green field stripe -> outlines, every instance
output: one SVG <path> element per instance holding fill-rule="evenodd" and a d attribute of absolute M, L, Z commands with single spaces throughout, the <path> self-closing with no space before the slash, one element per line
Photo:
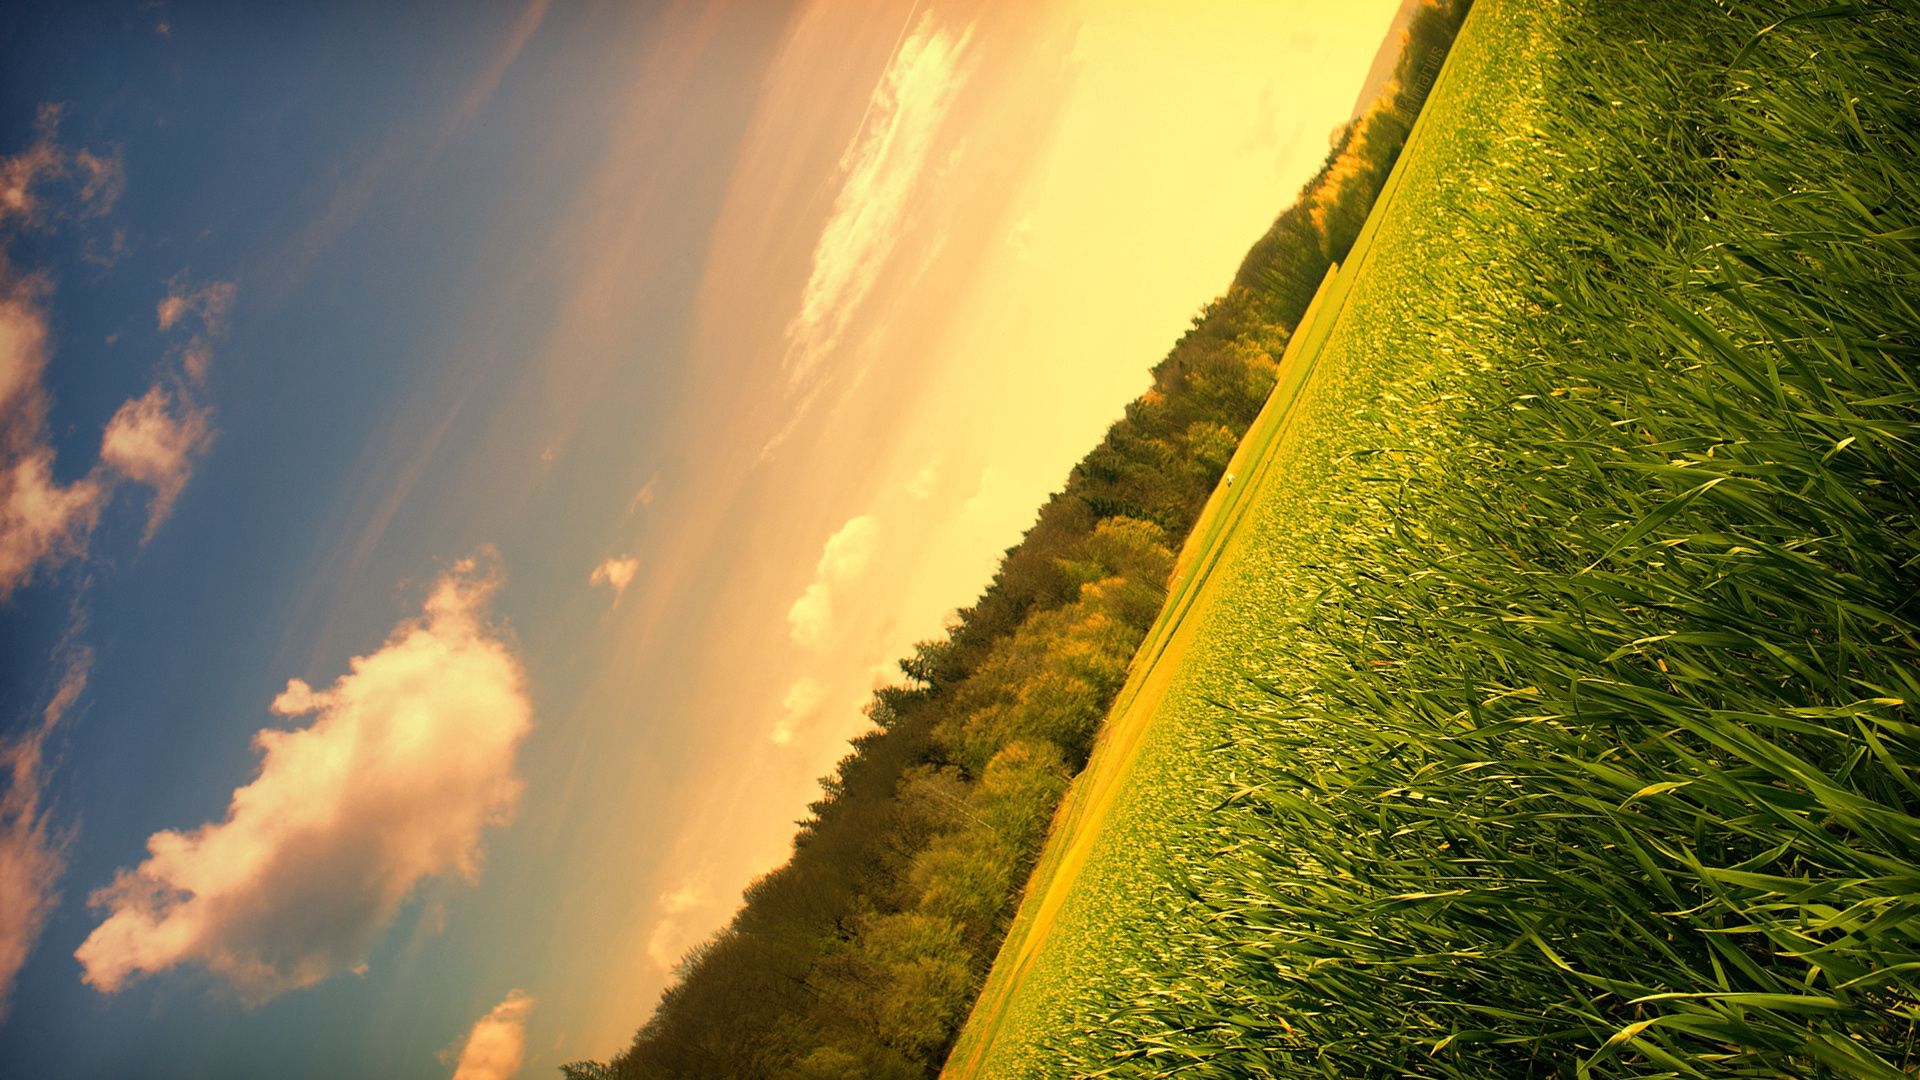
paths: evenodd
<path fill-rule="evenodd" d="M 1074 782 L 1055 817 L 1008 934 L 942 1075 L 957 1080 L 992 1074 L 992 1056 L 1001 1024 L 1020 992 L 1019 982 L 1026 970 L 1008 970 L 1014 957 L 1027 956 L 1027 966 L 1036 963 L 1047 946 L 1028 947 L 1038 904 L 1061 885 L 1054 880 L 1072 839 L 1088 828 L 1099 833 L 1103 822 L 1084 820 L 1087 792 L 1098 785 L 1124 784 L 1144 735 L 1128 748 L 1135 753 L 1116 754 L 1106 738 L 1112 722 L 1138 705 L 1139 696 L 1163 663 L 1179 663 L 1183 657 L 1166 653 L 1182 627 L 1199 614 L 1199 599 L 1273 477 L 1291 423 L 1314 381 L 1322 352 L 1343 320 L 1355 285 L 1367 266 L 1381 222 L 1391 212 L 1409 161 L 1430 137 L 1432 104 L 1451 92 L 1452 50 L 1345 262 L 1330 267 L 1283 350 L 1274 388 L 1233 455 L 1227 471 L 1237 479 L 1231 488 L 1222 479 L 1177 558 L 1173 587 L 1145 641 L 1132 661 L 1127 679 L 1108 714 L 1086 768 Z"/>

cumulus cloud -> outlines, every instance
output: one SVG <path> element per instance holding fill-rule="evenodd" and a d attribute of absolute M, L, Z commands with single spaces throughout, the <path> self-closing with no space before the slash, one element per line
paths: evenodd
<path fill-rule="evenodd" d="M 515 989 L 474 1024 L 459 1046 L 453 1080 L 507 1080 L 518 1073 L 524 1061 L 526 1021 L 535 1000 L 522 990 Z"/>
<path fill-rule="evenodd" d="M 817 681 L 809 677 L 801 677 L 788 690 L 782 701 L 783 714 L 774 727 L 770 737 L 775 744 L 784 745 L 791 743 L 799 725 L 818 710 L 824 695 L 824 689 Z"/>
<path fill-rule="evenodd" d="M 671 970 L 683 955 L 706 937 L 705 930 L 688 919 L 688 915 L 708 902 L 708 890 L 704 881 L 691 880 L 658 897 L 656 903 L 658 915 L 654 928 L 649 935 L 646 949 L 649 959 L 661 970 Z"/>
<path fill-rule="evenodd" d="M 68 658 L 59 687 L 43 710 L 40 725 L 15 741 L 0 743 L 0 777 L 7 785 L 0 793 L 0 1019 L 4 1019 L 14 983 L 57 900 L 57 886 L 65 867 L 65 834 L 55 828 L 42 804 L 45 784 L 44 745 L 50 733 L 85 690 L 92 654 L 81 648 Z"/>
<path fill-rule="evenodd" d="M 262 729 L 253 739 L 262 759 L 254 780 L 234 792 L 224 819 L 186 832 L 164 830 L 149 837 L 147 858 L 89 899 L 106 916 L 75 952 L 87 984 L 111 994 L 138 976 L 189 963 L 203 966 L 255 1002 L 357 967 L 418 885 L 434 878 L 478 879 L 484 830 L 509 819 L 521 789 L 513 759 L 532 722 L 521 661 L 487 617 L 487 605 L 501 580 L 488 555 L 459 562 L 432 586 L 421 614 L 400 622 L 378 651 L 352 659 L 347 673 L 323 690 L 293 678 L 270 707 L 280 717 L 315 716 L 305 727 Z"/>
<path fill-rule="evenodd" d="M 124 403 L 110 420 L 102 436 L 101 461 L 120 475 L 154 489 L 145 534 L 148 539 L 168 514 L 191 474 L 193 459 L 211 443 L 211 409 L 191 402 L 183 392 L 176 392 L 156 384 L 141 397 Z"/>
<path fill-rule="evenodd" d="M 833 619 L 830 588 L 826 583 L 816 580 L 790 606 L 787 615 L 790 639 L 801 645 L 814 645 L 825 639 Z"/>
<path fill-rule="evenodd" d="M 589 578 L 590 586 L 607 586 L 614 592 L 614 602 L 616 606 L 637 572 L 638 566 L 638 559 L 629 555 L 608 557 L 592 571 Z"/>
<path fill-rule="evenodd" d="M 874 552 L 879 532 L 877 521 L 870 515 L 860 515 L 850 520 L 826 541 L 813 580 L 790 607 L 788 613 L 789 633 L 792 640 L 801 645 L 817 645 L 830 633 L 833 620 L 832 594 L 835 585 L 850 581 L 864 571 Z"/>
<path fill-rule="evenodd" d="M 817 570 L 822 580 L 841 581 L 851 579 L 864 571 L 875 549 L 878 533 L 877 521 L 870 515 L 862 515 L 851 519 L 826 542 Z"/>
<path fill-rule="evenodd" d="M 937 132 L 967 76 L 962 63 L 973 28 L 957 34 L 936 26 L 930 13 L 922 16 L 897 50 L 870 99 L 864 121 L 840 160 L 842 184 L 813 254 L 812 265 L 799 310 L 787 329 L 786 369 L 793 384 L 804 384 L 847 331 L 854 314 L 873 288 L 892 253 Z"/>

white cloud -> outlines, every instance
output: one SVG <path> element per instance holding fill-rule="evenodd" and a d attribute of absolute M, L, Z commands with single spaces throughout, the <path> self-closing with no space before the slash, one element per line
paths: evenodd
<path fill-rule="evenodd" d="M 65 835 L 54 828 L 42 803 L 45 780 L 43 749 L 46 738 L 85 689 L 92 655 L 82 648 L 68 658 L 60 686 L 42 712 L 42 722 L 31 732 L 15 741 L 0 743 L 0 778 L 7 784 L 0 794 L 0 1019 L 4 1019 L 15 980 L 38 939 L 57 900 L 57 885 L 65 869 Z"/>
<path fill-rule="evenodd" d="M 814 645 L 824 640 L 832 624 L 832 609 L 830 589 L 826 583 L 816 580 L 790 606 L 787 615 L 790 639 L 801 645 Z"/>
<path fill-rule="evenodd" d="M 803 645 L 814 645 L 824 640 L 831 630 L 833 619 L 832 591 L 834 586 L 852 580 L 864 571 L 874 552 L 879 534 L 878 522 L 870 515 L 860 515 L 848 521 L 826 541 L 813 580 L 788 609 L 789 636 L 792 640 Z"/>
<path fill-rule="evenodd" d="M 875 549 L 878 533 L 877 521 L 870 515 L 861 515 L 851 519 L 826 542 L 816 571 L 823 580 L 846 581 L 863 572 Z"/>
<path fill-rule="evenodd" d="M 781 745 L 790 744 L 800 724 L 817 711 L 824 697 L 824 688 L 814 679 L 803 676 L 790 686 L 782 702 L 783 715 L 776 723 L 770 737 L 774 743 Z"/>
<path fill-rule="evenodd" d="M 193 461 L 212 441 L 211 409 L 191 402 L 184 392 L 177 393 L 157 384 L 141 397 L 124 403 L 110 420 L 102 435 L 101 461 L 120 475 L 154 489 L 145 535 L 149 539 L 168 514 L 191 474 Z"/>
<path fill-rule="evenodd" d="M 686 917 L 696 910 L 708 904 L 709 891 L 704 880 L 688 880 L 670 892 L 662 894 L 656 900 L 657 920 L 648 938 L 646 949 L 648 958 L 662 971 L 671 970 L 687 952 L 707 937 L 707 930 Z"/>
<path fill-rule="evenodd" d="M 659 905 L 662 912 L 668 915 L 678 915 L 686 913 L 704 902 L 706 893 L 704 883 L 696 881 L 690 881 L 684 883 L 673 891 L 662 895 L 659 899 Z"/>
<path fill-rule="evenodd" d="M 452 1080 L 507 1080 L 519 1072 L 524 1061 L 526 1021 L 535 1000 L 523 991 L 515 988 L 490 1011 L 478 1019 L 460 1044 Z"/>
<path fill-rule="evenodd" d="M 592 571 L 589 578 L 590 586 L 607 586 L 614 592 L 614 604 L 617 605 L 626 588 L 630 584 L 638 569 L 638 559 L 629 555 L 608 557 Z"/>
<path fill-rule="evenodd" d="M 418 884 L 436 878 L 478 879 L 485 828 L 508 820 L 521 791 L 513 758 L 532 721 L 520 659 L 487 619 L 487 603 L 501 582 L 496 571 L 467 558 L 434 583 L 420 616 L 401 621 L 378 651 L 351 660 L 349 671 L 324 690 L 294 678 L 271 705 L 278 716 L 318 715 L 304 728 L 263 728 L 254 738 L 263 758 L 256 778 L 234 792 L 225 818 L 186 832 L 164 830 L 149 837 L 147 859 L 92 895 L 90 903 L 107 915 L 76 951 L 86 984 L 114 993 L 136 977 L 187 963 L 202 965 L 256 1001 L 357 967 Z"/>
<path fill-rule="evenodd" d="M 871 97 L 863 123 L 841 159 L 842 185 L 814 251 L 811 271 L 798 312 L 787 329 L 786 368 L 793 384 L 807 383 L 823 358 L 838 344 L 857 310 L 874 287 L 897 243 L 910 203 L 932 147 L 933 138 L 966 77 L 961 64 L 973 28 L 956 35 L 934 26 L 931 13 L 922 16 L 895 54 Z"/>

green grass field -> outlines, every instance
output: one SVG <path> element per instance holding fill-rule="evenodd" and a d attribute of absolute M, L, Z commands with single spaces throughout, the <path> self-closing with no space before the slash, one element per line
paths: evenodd
<path fill-rule="evenodd" d="M 1183 553 L 1167 608 L 1142 650 L 1092 761 L 1063 805 L 1013 928 L 946 1070 L 953 1077 L 1398 1075 L 1911 1076 L 1920 1060 L 1920 782 L 1920 600 L 1920 419 L 1915 67 L 1920 17 L 1896 6 L 1724 11 L 1715 5 L 1481 0 L 1359 242 L 1295 335 L 1274 395 Z"/>

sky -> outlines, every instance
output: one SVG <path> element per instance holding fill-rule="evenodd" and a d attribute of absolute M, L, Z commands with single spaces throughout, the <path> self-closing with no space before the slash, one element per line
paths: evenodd
<path fill-rule="evenodd" d="M 1328 152 L 1399 6 L 1396 0 L 585 2 L 280 5 L 151 3 L 15 5 L 0 33 L 0 1011 L 0 1073 L 41 1077 L 512 1077 L 619 1051 L 649 1013 L 678 959 L 730 919 L 744 884 L 786 860 L 794 828 L 902 655 L 980 593 L 998 560 Z"/>

